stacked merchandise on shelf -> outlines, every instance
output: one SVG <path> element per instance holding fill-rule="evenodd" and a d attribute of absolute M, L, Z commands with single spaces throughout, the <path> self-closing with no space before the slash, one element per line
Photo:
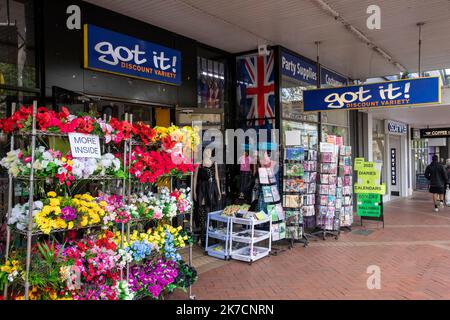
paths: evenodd
<path fill-rule="evenodd" d="M 6 259 L 0 266 L 0 289 L 4 295 L 1 299 L 50 300 L 64 299 L 85 300 L 125 300 L 146 298 L 159 299 L 176 288 L 189 289 L 197 277 L 191 261 L 192 251 L 189 233 L 192 227 L 192 202 L 189 189 L 175 189 L 160 186 L 162 179 L 172 180 L 192 173 L 195 167 L 188 158 L 183 158 L 198 142 L 198 138 L 190 127 L 153 128 L 143 123 L 135 123 L 125 114 L 125 120 L 96 118 L 91 115 L 74 116 L 64 107 L 60 113 L 42 107 L 38 109 L 36 101 L 32 107 L 22 107 L 10 117 L 0 120 L 0 130 L 5 134 L 10 134 L 11 150 L 0 162 L 9 174 Z M 13 190 L 18 183 L 27 184 L 29 192 L 27 201 L 15 198 Z M 173 226 L 173 220 L 188 215 L 190 221 L 188 230 Z M 183 262 L 179 249 L 189 246 L 189 262 Z M 176 163 L 172 160 L 175 156 L 183 161 Z M 78 151 L 90 154 L 75 156 Z M 29 147 L 15 149 L 25 144 Z"/>
<path fill-rule="evenodd" d="M 264 205 L 260 210 L 267 212 L 272 218 L 272 223 L 271 227 L 272 233 L 272 241 L 277 241 L 286 238 L 286 229 L 285 214 L 281 204 L 281 200 L 275 175 L 271 168 L 259 168 L 258 171 L 259 176 L 260 196 L 262 198 L 260 202 Z"/>
<path fill-rule="evenodd" d="M 250 205 L 229 205 L 224 210 L 208 213 L 208 230 L 206 242 L 206 252 L 211 256 L 222 259 L 234 259 L 243 261 L 252 262 L 267 256 L 271 250 L 271 238 L 272 233 L 271 223 L 272 221 L 271 216 L 262 211 L 258 212 L 249 211 Z M 210 239 L 214 239 L 219 241 L 217 244 L 209 245 Z M 267 241 L 268 247 L 260 245 Z M 215 222 L 217 226 L 213 227 L 211 222 Z"/>
<path fill-rule="evenodd" d="M 345 146 L 341 145 L 339 149 L 339 162 L 337 192 L 337 202 L 336 207 L 339 211 L 340 221 L 340 227 L 351 227 L 353 220 L 353 181 L 352 158 L 351 146 Z"/>
<path fill-rule="evenodd" d="M 286 233 L 286 237 L 291 240 L 291 246 L 295 240 L 303 239 L 303 215 L 302 208 L 303 196 L 305 192 L 305 182 L 303 178 L 304 174 L 304 164 L 305 152 L 303 147 L 297 146 L 290 146 L 285 149 L 284 169 L 283 202 L 283 206 L 285 213 Z"/>
<path fill-rule="evenodd" d="M 304 171 L 303 178 L 305 186 L 304 189 L 303 202 L 302 200 L 303 205 L 302 209 L 304 228 L 309 229 L 313 229 L 316 225 L 315 209 L 316 199 L 316 190 L 317 186 L 316 182 L 317 174 L 317 169 L 318 151 L 309 149 L 311 150 L 305 150 L 305 159 L 303 163 Z"/>
<path fill-rule="evenodd" d="M 332 234 L 339 231 L 339 214 L 336 209 L 336 203 L 338 156 L 338 146 L 330 143 L 320 143 L 320 162 L 318 167 L 319 173 L 317 179 L 317 210 L 316 219 L 317 227 L 323 231 L 324 236 L 327 234 Z"/>

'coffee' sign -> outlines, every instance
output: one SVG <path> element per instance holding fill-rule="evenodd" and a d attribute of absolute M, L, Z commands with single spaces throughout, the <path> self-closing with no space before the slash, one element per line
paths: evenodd
<path fill-rule="evenodd" d="M 69 139 L 71 150 L 72 156 L 75 158 L 101 158 L 101 153 L 100 148 L 99 137 L 94 135 L 90 135 L 78 133 L 69 133 Z"/>
<path fill-rule="evenodd" d="M 450 137 L 450 128 L 429 128 L 427 129 L 420 129 L 420 137 L 423 138 L 443 138 Z"/>
<path fill-rule="evenodd" d="M 335 88 L 330 88 L 307 90 L 303 91 L 304 103 L 304 111 L 350 110 L 359 109 L 371 109 L 425 105 L 435 105 L 441 103 L 441 86 L 439 77 L 428 77 L 424 78 L 410 79 L 393 81 Z"/>

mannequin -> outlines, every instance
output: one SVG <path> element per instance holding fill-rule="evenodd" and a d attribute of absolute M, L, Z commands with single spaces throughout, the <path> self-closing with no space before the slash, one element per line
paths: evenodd
<path fill-rule="evenodd" d="M 248 151 L 245 151 L 239 159 L 240 169 L 240 192 L 239 199 L 249 199 L 251 195 L 252 180 L 256 170 L 256 167 L 252 165 L 253 160 L 250 156 Z"/>
<path fill-rule="evenodd" d="M 269 168 L 274 169 L 275 165 L 276 165 L 276 161 L 272 160 L 269 155 L 267 151 L 265 151 L 262 158 L 260 158 L 260 166 L 264 168 Z"/>
<path fill-rule="evenodd" d="M 217 163 L 210 158 L 212 154 L 211 149 L 207 148 L 204 151 L 202 164 L 195 169 L 194 176 L 194 188 L 193 193 L 194 201 L 196 201 L 198 210 L 198 217 L 201 233 L 201 244 L 203 248 L 206 244 L 206 228 L 207 214 L 210 212 L 215 211 L 219 204 L 221 197 L 220 183 Z"/>

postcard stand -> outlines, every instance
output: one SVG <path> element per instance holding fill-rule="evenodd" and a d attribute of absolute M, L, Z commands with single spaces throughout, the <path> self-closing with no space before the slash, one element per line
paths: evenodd
<path fill-rule="evenodd" d="M 311 149 L 307 149 L 305 152 L 305 158 L 303 163 L 304 169 L 304 176 L 305 188 L 303 196 L 302 205 L 303 227 L 303 234 L 307 241 L 307 245 L 311 240 L 318 241 L 318 236 L 308 231 L 314 230 L 316 225 L 315 216 L 316 192 L 317 183 L 316 179 L 317 173 L 317 166 L 318 154 L 317 150 Z M 312 225 L 308 225 L 308 219 L 313 218 L 311 221 Z"/>
<path fill-rule="evenodd" d="M 282 238 L 284 238 L 285 230 L 284 212 L 282 210 L 281 200 L 276 179 L 273 171 L 269 168 L 259 168 L 258 171 L 259 177 L 258 192 L 260 200 L 259 201 L 259 210 L 263 210 L 269 215 L 271 215 L 271 241 L 278 241 Z M 272 246 L 270 254 L 275 255 L 285 251 L 283 248 Z"/>
<path fill-rule="evenodd" d="M 340 212 L 340 230 L 345 229 L 351 232 L 351 227 L 353 223 L 353 204 L 354 200 L 353 189 L 353 167 L 352 169 L 351 146 L 339 146 L 339 157 L 338 178 L 336 208 L 336 210 Z"/>
<path fill-rule="evenodd" d="M 340 221 L 339 210 L 336 210 L 336 197 L 337 179 L 338 157 L 339 155 L 338 148 L 335 144 L 327 143 L 320 143 L 320 161 L 318 169 L 319 173 L 317 180 L 317 207 L 316 216 L 317 226 L 319 230 L 312 234 L 321 237 L 325 241 L 328 236 L 333 236 L 337 241 L 340 234 Z"/>
<path fill-rule="evenodd" d="M 284 169 L 283 190 L 283 208 L 285 213 L 286 233 L 286 238 L 289 242 L 289 249 L 293 248 L 295 243 L 302 243 L 305 248 L 308 244 L 308 240 L 304 233 L 303 216 L 302 212 L 303 202 L 303 196 L 305 193 L 305 182 L 303 178 L 304 172 L 304 148 L 300 146 L 293 146 L 291 145 L 285 149 Z"/>

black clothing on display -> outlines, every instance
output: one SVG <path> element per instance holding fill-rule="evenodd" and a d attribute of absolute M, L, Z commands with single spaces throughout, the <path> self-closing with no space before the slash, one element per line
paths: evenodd
<path fill-rule="evenodd" d="M 215 164 L 213 163 L 210 167 L 206 167 L 202 165 L 199 168 L 197 179 L 197 188 L 196 190 L 197 200 L 200 206 L 204 205 L 212 211 L 216 210 L 218 206 L 219 202 L 219 192 L 217 186 L 216 178 L 215 173 Z"/>
<path fill-rule="evenodd" d="M 427 167 L 425 171 L 425 176 L 430 182 L 430 193 L 441 194 L 445 194 L 445 188 L 448 183 L 448 178 L 447 173 L 443 165 L 439 164 L 436 160 L 429 165 Z"/>
<path fill-rule="evenodd" d="M 198 170 L 196 190 L 197 199 L 197 203 L 198 211 L 197 209 L 199 225 L 201 230 L 201 243 L 204 248 L 206 244 L 206 225 L 207 217 L 208 213 L 217 210 L 219 203 L 219 191 L 217 185 L 215 168 L 216 166 L 214 162 L 210 167 L 206 167 L 201 164 Z"/>
<path fill-rule="evenodd" d="M 253 177 L 251 172 L 249 171 L 240 171 L 240 194 L 241 198 L 246 199 L 251 199 L 251 195 L 253 184 Z"/>

